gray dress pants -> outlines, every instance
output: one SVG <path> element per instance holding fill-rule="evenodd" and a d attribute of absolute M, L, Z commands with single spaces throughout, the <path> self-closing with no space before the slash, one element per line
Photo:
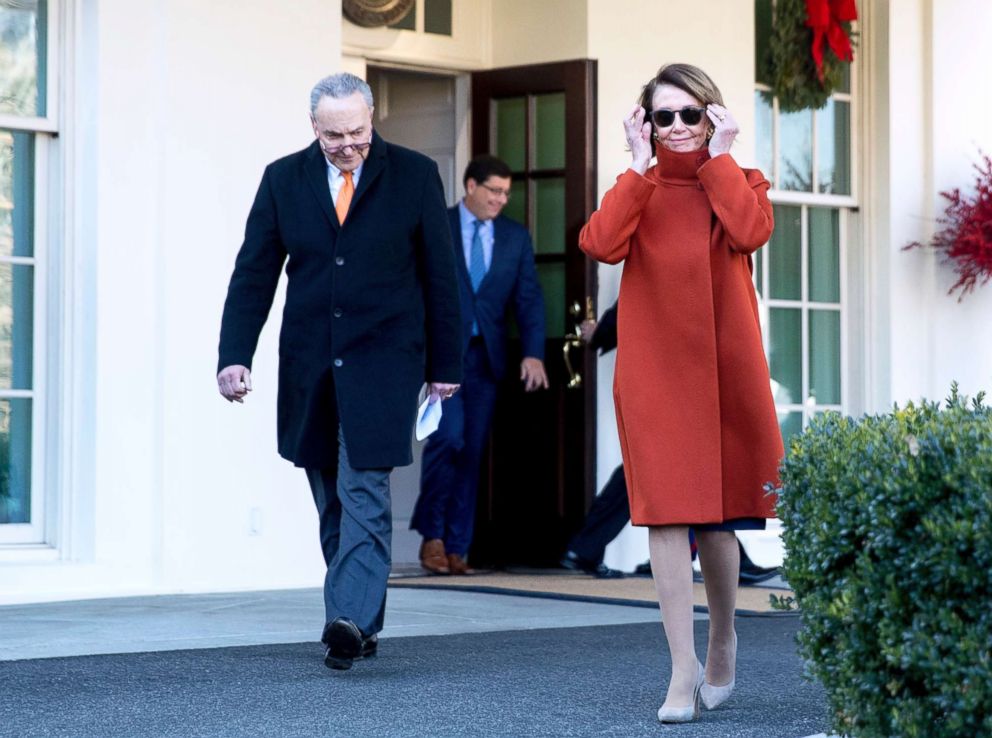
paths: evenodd
<path fill-rule="evenodd" d="M 355 469 L 350 466 L 343 433 L 338 429 L 339 452 L 337 469 L 305 469 L 319 516 L 321 546 L 327 569 L 324 585 L 325 616 L 327 624 L 341 616 L 353 621 L 366 637 L 383 628 L 387 582 L 391 564 L 391 535 L 392 527 L 389 482 L 390 469 Z"/>

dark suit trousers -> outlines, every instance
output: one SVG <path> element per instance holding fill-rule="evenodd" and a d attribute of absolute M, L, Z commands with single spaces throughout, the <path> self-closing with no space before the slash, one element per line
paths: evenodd
<path fill-rule="evenodd" d="M 595 563 L 602 562 L 606 547 L 621 531 L 630 519 L 630 510 L 624 474 L 624 468 L 621 464 L 614 472 L 602 490 L 593 500 L 582 529 L 572 539 L 568 548 L 582 558 Z"/>
<path fill-rule="evenodd" d="M 338 469 L 306 469 L 319 517 L 320 542 L 327 569 L 324 585 L 325 618 L 328 623 L 339 617 L 346 617 L 353 621 L 366 636 L 382 630 L 385 611 L 386 587 L 391 565 L 391 538 L 392 526 L 389 483 L 390 469 L 354 469 L 350 465 L 343 435 L 339 427 Z"/>
<path fill-rule="evenodd" d="M 438 429 L 428 439 L 422 455 L 420 492 L 411 521 L 411 529 L 416 530 L 426 539 L 442 538 L 447 553 L 466 555 L 472 539 L 482 456 L 491 425 L 497 391 L 497 384 L 490 367 L 483 341 L 477 337 L 470 341 L 465 357 L 462 386 L 451 399 L 444 401 L 442 418 Z"/>

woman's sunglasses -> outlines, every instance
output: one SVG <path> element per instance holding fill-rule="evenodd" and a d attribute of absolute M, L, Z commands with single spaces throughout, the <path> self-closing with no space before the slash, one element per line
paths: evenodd
<path fill-rule="evenodd" d="M 675 116 L 678 115 L 684 124 L 688 126 L 697 125 L 703 118 L 707 108 L 695 106 L 686 106 L 679 110 L 663 109 L 657 109 L 649 112 L 648 116 L 658 128 L 666 128 L 672 126 L 675 121 Z"/>

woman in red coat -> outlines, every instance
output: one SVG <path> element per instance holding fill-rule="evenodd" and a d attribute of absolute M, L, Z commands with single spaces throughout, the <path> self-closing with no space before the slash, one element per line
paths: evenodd
<path fill-rule="evenodd" d="M 774 226 L 767 181 L 758 170 L 742 170 L 728 152 L 739 130 L 714 83 L 702 70 L 687 64 L 665 65 L 645 87 L 639 103 L 623 121 L 633 160 L 579 235 L 582 250 L 607 264 L 625 261 L 620 290 L 614 398 L 634 525 L 648 526 L 651 563 L 672 659 L 672 676 L 658 720 L 684 723 L 698 717 L 700 698 L 710 710 L 728 698 L 735 682 L 736 646 L 734 623 L 739 552 L 734 530 L 764 528 L 766 518 L 774 517 L 774 497 L 765 493 L 764 484 L 776 481 L 783 450 L 762 343 L 750 255 L 768 241 Z M 692 573 L 687 528 L 696 533 L 710 616 L 706 669 L 698 661 L 694 649 Z"/>

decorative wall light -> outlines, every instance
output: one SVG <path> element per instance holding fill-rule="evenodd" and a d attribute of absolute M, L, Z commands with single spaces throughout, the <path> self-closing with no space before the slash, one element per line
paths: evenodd
<path fill-rule="evenodd" d="M 403 18 L 416 5 L 416 0 L 343 0 L 342 5 L 343 14 L 348 20 L 357 25 L 371 28 L 391 25 Z"/>

